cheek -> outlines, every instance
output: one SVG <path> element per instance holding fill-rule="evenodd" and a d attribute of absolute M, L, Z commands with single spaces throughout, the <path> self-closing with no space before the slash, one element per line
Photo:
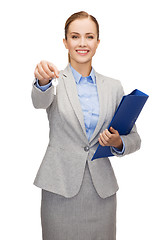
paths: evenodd
<path fill-rule="evenodd" d="M 69 41 L 68 43 L 68 47 L 69 51 L 71 51 L 75 49 L 77 45 L 76 42 L 72 41 Z"/>
<path fill-rule="evenodd" d="M 89 46 L 92 52 L 95 52 L 97 48 L 97 44 L 92 42 L 89 44 Z"/>

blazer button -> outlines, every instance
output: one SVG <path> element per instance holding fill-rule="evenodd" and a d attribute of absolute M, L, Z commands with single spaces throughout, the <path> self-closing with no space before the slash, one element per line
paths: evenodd
<path fill-rule="evenodd" d="M 89 151 L 89 147 L 87 146 L 85 146 L 84 149 L 84 151 L 87 151 L 85 152 Z"/>

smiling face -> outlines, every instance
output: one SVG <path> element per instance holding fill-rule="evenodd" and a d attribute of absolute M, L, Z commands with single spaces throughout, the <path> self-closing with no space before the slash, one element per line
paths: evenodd
<path fill-rule="evenodd" d="M 74 66 L 78 64 L 87 64 L 87 63 L 91 64 L 92 58 L 94 55 L 99 44 L 100 40 L 97 39 L 97 31 L 96 24 L 89 18 L 84 18 L 82 19 L 77 19 L 70 23 L 70 25 L 67 34 L 67 39 L 63 39 L 65 46 L 68 50 L 70 57 L 70 61 L 72 66 Z"/>

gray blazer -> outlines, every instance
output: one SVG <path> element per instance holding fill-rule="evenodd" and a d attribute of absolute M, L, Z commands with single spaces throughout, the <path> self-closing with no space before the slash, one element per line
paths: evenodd
<path fill-rule="evenodd" d="M 41 108 L 46 109 L 48 117 L 50 130 L 49 137 L 49 143 L 44 157 L 35 179 L 34 184 L 39 187 L 46 190 L 69 198 L 75 196 L 79 191 L 83 178 L 86 162 L 88 163 L 93 183 L 96 190 L 100 197 L 105 198 L 115 194 L 118 189 L 117 181 L 109 159 L 107 158 L 102 158 L 91 161 L 91 159 L 98 145 L 99 134 L 107 128 L 121 99 L 124 94 L 121 84 L 118 80 L 106 77 L 96 72 L 95 73 L 99 99 L 100 109 L 99 119 L 95 130 L 90 140 L 87 139 L 83 115 L 77 92 L 76 83 L 70 68 L 69 65 L 64 70 L 60 72 L 59 83 L 56 90 L 56 95 L 54 95 L 54 86 L 52 86 L 44 92 L 43 92 L 35 86 L 33 81 L 32 96 L 32 101 L 35 108 Z M 122 136 L 125 144 L 125 151 L 122 156 L 134 152 L 140 148 L 141 140 L 136 130 L 136 126 L 134 126 L 130 134 Z M 111 149 L 114 155 L 119 156 L 115 153 L 111 147 Z"/>

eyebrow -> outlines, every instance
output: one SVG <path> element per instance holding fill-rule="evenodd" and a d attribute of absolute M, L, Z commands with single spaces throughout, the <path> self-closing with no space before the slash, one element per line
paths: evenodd
<path fill-rule="evenodd" d="M 80 33 L 76 32 L 72 32 L 69 34 L 75 34 L 80 35 Z M 94 33 L 88 32 L 90 33 L 86 33 L 86 35 L 91 35 L 89 34 L 96 35 Z"/>

